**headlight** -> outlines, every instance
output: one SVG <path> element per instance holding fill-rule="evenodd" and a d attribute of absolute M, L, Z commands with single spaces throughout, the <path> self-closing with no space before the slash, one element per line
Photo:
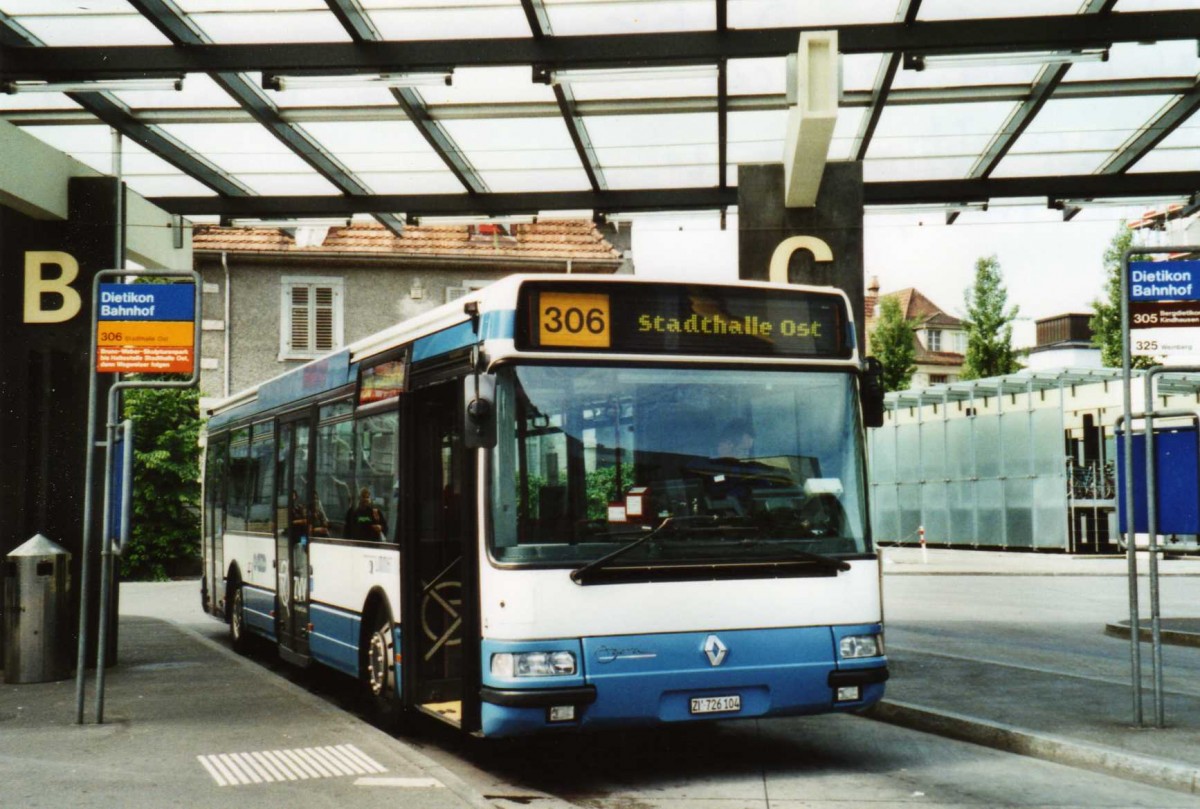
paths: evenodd
<path fill-rule="evenodd" d="M 839 651 L 841 659 L 850 659 L 881 656 L 883 652 L 882 637 L 876 634 L 867 635 L 852 635 L 841 638 Z"/>
<path fill-rule="evenodd" d="M 570 676 L 576 673 L 576 657 L 571 651 L 550 651 L 545 652 L 503 653 L 494 654 L 491 659 L 491 673 L 495 676 L 505 678 L 521 677 Z"/>

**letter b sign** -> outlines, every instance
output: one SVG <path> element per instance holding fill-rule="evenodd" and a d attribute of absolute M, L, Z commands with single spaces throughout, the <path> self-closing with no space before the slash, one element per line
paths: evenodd
<path fill-rule="evenodd" d="M 81 295 L 71 285 L 79 275 L 78 261 L 68 253 L 56 251 L 31 251 L 25 253 L 24 322 L 34 324 L 60 323 L 70 320 L 80 312 L 82 304 Z M 43 270 L 47 265 L 59 267 L 58 277 L 45 278 Z M 61 299 L 61 306 L 45 309 L 45 304 L 54 300 L 55 296 Z"/>

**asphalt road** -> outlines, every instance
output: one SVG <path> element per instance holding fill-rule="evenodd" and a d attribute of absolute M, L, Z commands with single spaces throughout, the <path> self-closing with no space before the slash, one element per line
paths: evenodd
<path fill-rule="evenodd" d="M 496 806 L 585 806 L 594 809 L 641 809 L 889 806 L 977 807 L 1157 807 L 1200 806 L 1200 798 L 904 729 L 853 715 L 721 723 L 645 731 L 494 742 L 465 741 L 437 727 L 422 726 L 398 738 L 451 771 Z M 1103 635 L 1103 622 L 1122 617 L 1128 599 L 1123 580 L 1112 577 L 1052 578 L 907 575 L 888 577 L 885 589 L 890 652 L 910 666 L 948 654 L 1000 665 L 1031 666 L 1072 676 L 1128 681 L 1128 643 Z M 213 637 L 224 637 L 224 626 L 200 614 L 194 583 L 124 586 L 121 612 L 164 616 Z M 339 696 L 340 677 L 291 669 L 266 654 L 257 658 L 265 668 L 301 684 L 350 712 L 356 707 Z M 1168 687 L 1197 690 L 1194 673 L 1200 670 L 1200 650 L 1170 648 L 1165 656 Z M 1164 583 L 1163 605 L 1194 605 L 1200 613 L 1194 578 Z"/>

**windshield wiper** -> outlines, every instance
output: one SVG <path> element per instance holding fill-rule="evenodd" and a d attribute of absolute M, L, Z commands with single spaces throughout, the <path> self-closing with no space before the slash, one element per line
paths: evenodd
<path fill-rule="evenodd" d="M 589 574 L 602 568 L 615 559 L 640 546 L 659 534 L 681 522 L 691 523 L 701 521 L 708 523 L 715 523 L 718 518 L 712 516 L 698 515 L 687 517 L 666 517 L 661 524 L 637 539 L 571 572 L 570 576 L 571 580 L 581 585 Z"/>

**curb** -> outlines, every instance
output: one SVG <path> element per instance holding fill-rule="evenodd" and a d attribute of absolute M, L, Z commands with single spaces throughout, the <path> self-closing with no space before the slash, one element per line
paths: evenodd
<path fill-rule="evenodd" d="M 1102 773 L 1117 777 L 1191 794 L 1200 793 L 1200 768 L 1185 763 L 1149 758 L 1108 747 L 1080 742 L 1052 735 L 1036 733 L 1009 725 L 903 703 L 884 700 L 862 715 L 887 723 L 1017 754 Z"/>
<path fill-rule="evenodd" d="M 1174 645 L 1200 648 L 1200 634 L 1192 632 L 1181 632 L 1176 630 L 1160 629 L 1160 638 L 1163 643 Z M 1125 639 L 1129 639 L 1131 635 L 1131 629 L 1127 622 L 1106 624 L 1104 633 L 1110 636 Z M 1152 630 L 1148 620 L 1139 624 L 1139 636 L 1142 642 L 1148 643 L 1152 642 Z"/>

